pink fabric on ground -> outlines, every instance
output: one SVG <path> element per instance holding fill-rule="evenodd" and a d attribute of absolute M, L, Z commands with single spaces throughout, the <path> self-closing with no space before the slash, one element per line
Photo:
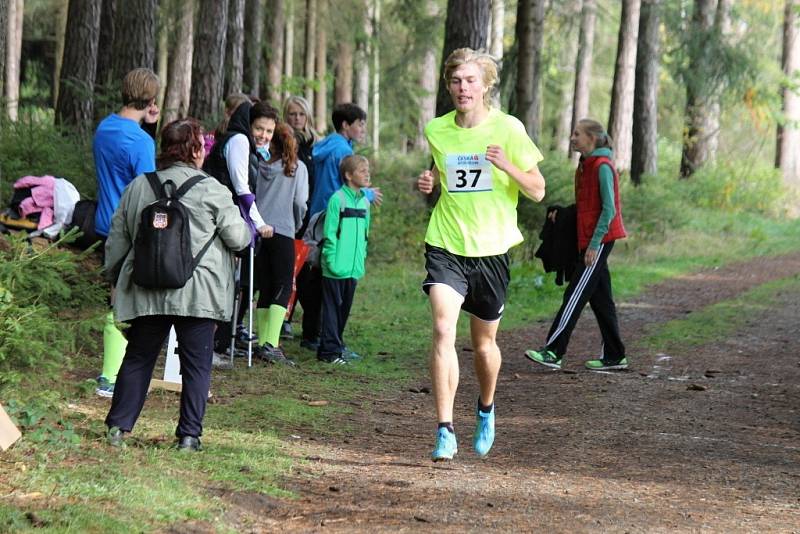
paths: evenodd
<path fill-rule="evenodd" d="M 33 213 L 40 213 L 40 217 L 38 225 L 38 229 L 43 229 L 52 225 L 54 221 L 54 199 L 55 177 L 47 175 L 42 177 L 34 176 L 26 176 L 18 180 L 14 184 L 14 188 L 19 189 L 29 187 L 31 188 L 31 197 L 25 199 L 20 203 L 19 210 L 21 216 L 26 217 Z"/>

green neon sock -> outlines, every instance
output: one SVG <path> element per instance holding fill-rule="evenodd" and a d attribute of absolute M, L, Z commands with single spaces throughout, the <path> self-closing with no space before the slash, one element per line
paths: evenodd
<path fill-rule="evenodd" d="M 105 324 L 103 332 L 103 363 L 102 374 L 111 384 L 115 383 L 116 379 L 124 357 L 127 345 L 127 341 L 120 330 L 116 327 L 113 316 L 113 312 L 109 312 L 105 319 Z"/>
<path fill-rule="evenodd" d="M 278 347 L 279 344 L 281 328 L 286 314 L 287 308 L 274 304 L 268 308 L 268 321 L 266 327 L 266 341 L 274 347 Z"/>
<path fill-rule="evenodd" d="M 256 313 L 256 328 L 258 336 L 258 342 L 260 346 L 267 342 L 268 338 L 268 333 L 269 311 L 268 309 L 257 308 L 255 311 Z"/>

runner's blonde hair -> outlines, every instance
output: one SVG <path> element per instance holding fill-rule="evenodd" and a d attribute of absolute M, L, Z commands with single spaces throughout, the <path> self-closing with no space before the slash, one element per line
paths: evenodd
<path fill-rule="evenodd" d="M 443 77 L 446 83 L 449 84 L 453 73 L 458 67 L 468 63 L 473 63 L 478 66 L 482 74 L 482 79 L 484 86 L 488 88 L 484 96 L 484 104 L 489 108 L 492 103 L 492 96 L 493 90 L 498 80 L 498 68 L 496 60 L 491 55 L 480 50 L 477 51 L 469 48 L 460 48 L 453 51 L 448 57 L 445 62 L 444 67 Z"/>

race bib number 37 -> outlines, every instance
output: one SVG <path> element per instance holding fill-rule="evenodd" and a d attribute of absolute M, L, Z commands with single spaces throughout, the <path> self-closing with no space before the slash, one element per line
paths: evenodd
<path fill-rule="evenodd" d="M 446 174 L 448 191 L 454 193 L 471 193 L 492 190 L 492 164 L 485 159 L 485 154 L 450 154 L 446 156 Z"/>

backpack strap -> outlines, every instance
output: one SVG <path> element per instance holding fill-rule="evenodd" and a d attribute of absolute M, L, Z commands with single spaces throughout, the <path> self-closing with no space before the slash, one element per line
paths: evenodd
<path fill-rule="evenodd" d="M 220 231 L 217 229 L 209 240 L 193 259 L 191 268 L 193 272 L 194 271 L 202 258 L 218 235 Z"/>
<path fill-rule="evenodd" d="M 157 172 L 146 172 L 145 175 L 151 188 L 155 195 L 156 199 L 162 198 L 162 185 L 158 177 Z"/>
<path fill-rule="evenodd" d="M 172 197 L 174 199 L 178 199 L 182 197 L 185 193 L 195 185 L 206 178 L 206 176 L 198 174 L 190 178 L 179 187 L 175 192 Z"/>

